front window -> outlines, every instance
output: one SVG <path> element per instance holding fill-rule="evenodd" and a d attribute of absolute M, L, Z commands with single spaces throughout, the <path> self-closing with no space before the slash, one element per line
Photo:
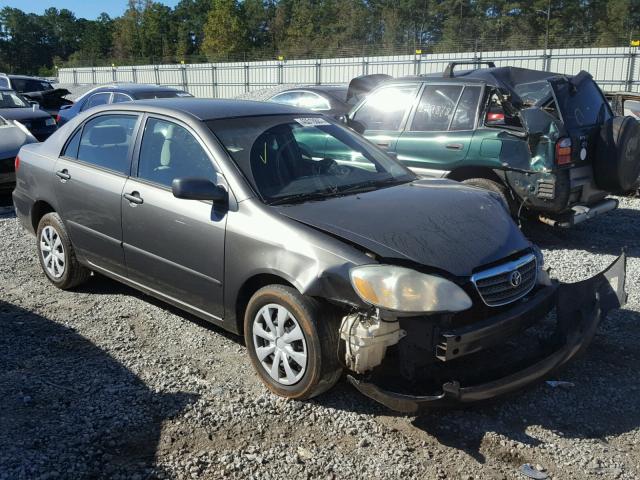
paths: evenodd
<path fill-rule="evenodd" d="M 416 95 L 418 87 L 417 85 L 404 85 L 402 86 L 393 86 L 381 88 L 371 94 L 357 110 L 353 116 L 352 121 L 356 130 L 360 132 L 371 131 L 399 131 L 402 125 L 403 120 L 412 105 Z"/>
<path fill-rule="evenodd" d="M 0 108 L 22 108 L 30 106 L 20 95 L 13 91 L 2 91 L 0 94 Z"/>
<path fill-rule="evenodd" d="M 240 169 L 262 198 L 269 203 L 285 203 L 308 200 L 313 198 L 349 194 L 413 180 L 415 175 L 353 132 L 323 117 L 300 114 L 240 118 L 209 121 L 208 126 L 219 139 Z"/>

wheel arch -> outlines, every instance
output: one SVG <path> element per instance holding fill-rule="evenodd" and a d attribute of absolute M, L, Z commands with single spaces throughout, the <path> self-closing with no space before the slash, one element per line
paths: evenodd
<path fill-rule="evenodd" d="M 494 170 L 488 167 L 470 166 L 463 167 L 460 167 L 453 170 L 446 175 L 446 178 L 457 181 L 461 181 L 473 178 L 483 178 L 503 184 L 505 183 Z"/>
<path fill-rule="evenodd" d="M 32 227 L 34 232 L 37 232 L 38 225 L 43 216 L 49 213 L 56 212 L 56 209 L 48 202 L 44 200 L 37 200 L 34 204 L 31 209 L 31 213 L 30 217 Z"/>
<path fill-rule="evenodd" d="M 252 296 L 260 289 L 269 285 L 282 285 L 287 286 L 300 290 L 294 283 L 292 279 L 285 278 L 286 276 L 279 272 L 261 272 L 253 275 L 244 281 L 236 294 L 232 312 L 235 314 L 232 325 L 239 334 L 243 334 L 244 326 L 244 316 L 246 308 Z"/>

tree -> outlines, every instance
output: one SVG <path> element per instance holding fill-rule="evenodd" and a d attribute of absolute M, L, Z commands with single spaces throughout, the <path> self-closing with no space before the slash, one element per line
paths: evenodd
<path fill-rule="evenodd" d="M 144 8 L 144 4 L 142 0 L 128 0 L 128 7 L 124 14 L 114 21 L 113 42 L 112 52 L 114 57 L 119 61 L 139 57 L 142 50 L 142 37 L 141 33 L 142 13 Z"/>
<path fill-rule="evenodd" d="M 246 27 L 241 17 L 239 7 L 235 0 L 213 0 L 204 28 L 204 38 L 202 46 L 202 50 L 209 60 L 226 60 L 245 52 L 246 44 Z"/>
<path fill-rule="evenodd" d="M 172 56 L 175 48 L 175 35 L 172 31 L 171 14 L 171 9 L 163 4 L 149 0 L 147 0 L 141 13 L 140 31 L 141 47 L 141 52 L 143 56 L 153 63 L 165 58 Z"/>

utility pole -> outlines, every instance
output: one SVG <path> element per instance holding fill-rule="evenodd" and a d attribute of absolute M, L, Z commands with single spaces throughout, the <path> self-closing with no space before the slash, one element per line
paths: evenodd
<path fill-rule="evenodd" d="M 549 46 L 549 31 L 550 27 L 551 7 L 551 0 L 548 1 L 547 16 L 546 25 L 545 46 L 545 54 L 549 53 L 548 52 Z"/>

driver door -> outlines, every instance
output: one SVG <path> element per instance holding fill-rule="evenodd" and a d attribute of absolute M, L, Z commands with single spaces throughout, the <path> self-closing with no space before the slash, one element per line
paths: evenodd
<path fill-rule="evenodd" d="M 218 323 L 223 317 L 223 292 L 224 246 L 227 212 L 221 211 L 209 201 L 188 200 L 175 198 L 172 193 L 171 185 L 174 178 L 185 177 L 207 178 L 216 183 L 224 182 L 215 169 L 213 160 L 204 145 L 188 127 L 172 120 L 149 116 L 146 121 L 139 149 L 136 175 L 128 179 L 124 187 L 122 201 L 122 219 L 124 255 L 129 278 L 163 296 L 206 315 Z"/>
<path fill-rule="evenodd" d="M 356 109 L 349 117 L 348 122 L 351 127 L 384 150 L 390 152 L 396 152 L 396 143 L 416 98 L 419 88 L 419 84 L 401 84 L 381 87 L 369 95 Z"/>

